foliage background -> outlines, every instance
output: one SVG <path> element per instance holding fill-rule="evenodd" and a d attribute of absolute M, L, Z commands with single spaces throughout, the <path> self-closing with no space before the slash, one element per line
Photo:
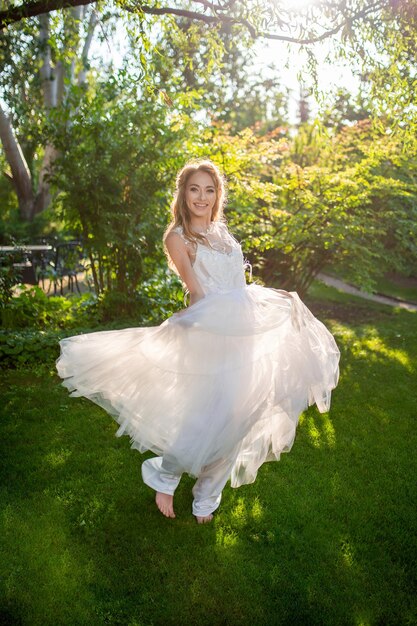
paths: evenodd
<path fill-rule="evenodd" d="M 417 268 L 416 224 L 416 148 L 411 87 L 414 66 L 415 20 L 402 3 L 397 14 L 386 4 L 374 15 L 369 6 L 328 46 L 334 59 L 344 57 L 353 61 L 362 80 L 359 94 L 338 90 L 314 120 L 309 113 L 308 91 L 300 86 L 299 124 L 292 129 L 288 121 L 288 99 L 285 87 L 251 65 L 251 38 L 244 24 L 212 26 L 184 17 L 132 14 L 127 20 L 112 5 L 103 5 L 101 12 L 77 9 L 19 22 L 3 32 L 1 49 L 3 100 L 28 168 L 38 207 L 41 197 L 50 197 L 49 203 L 26 219 L 9 179 L 0 179 L 0 237 L 3 243 L 41 238 L 82 239 L 89 262 L 96 295 L 116 317 L 131 315 L 141 298 L 141 291 L 149 280 L 159 280 L 161 292 L 167 280 L 161 238 L 169 219 L 169 209 L 176 172 L 189 157 L 206 156 L 217 162 L 226 175 L 230 191 L 226 215 L 233 233 L 240 239 L 259 279 L 304 294 L 319 271 L 330 270 L 366 289 L 373 289 L 387 270 L 413 277 Z M 122 20 L 125 27 L 125 57 L 115 72 L 111 59 L 98 62 L 83 46 L 89 34 L 110 42 Z M 339 18 L 339 7 L 331 3 L 323 14 L 320 6 L 297 11 L 281 6 L 281 25 L 295 19 L 310 35 L 330 18 Z M 265 21 L 262 5 L 251 5 L 250 19 L 276 29 L 278 12 Z M 44 159 L 52 150 L 53 156 L 48 175 L 43 173 Z M 1 156 L 4 170 L 8 171 L 8 151 Z M 314 53 L 310 54 L 309 72 L 314 77 Z M 55 85 L 56 98 L 50 97 L 49 85 Z M 47 181 L 47 192 L 41 188 L 41 179 Z"/>

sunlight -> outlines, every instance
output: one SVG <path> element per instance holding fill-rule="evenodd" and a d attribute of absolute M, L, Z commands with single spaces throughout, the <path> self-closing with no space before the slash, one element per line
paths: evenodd
<path fill-rule="evenodd" d="M 403 349 L 389 347 L 382 337 L 375 333 L 375 328 L 374 333 L 370 332 L 369 337 L 352 341 L 351 347 L 352 353 L 356 358 L 360 357 L 368 359 L 371 358 L 383 358 L 395 361 L 406 369 L 410 373 L 414 373 L 414 365 L 406 351 Z"/>
<path fill-rule="evenodd" d="M 281 0 L 281 3 L 283 6 L 287 11 L 296 12 L 302 11 L 305 8 L 314 4 L 315 4 L 315 0 Z"/>
<path fill-rule="evenodd" d="M 232 511 L 232 515 L 234 522 L 241 525 L 246 522 L 247 512 L 245 503 L 243 498 L 238 498 L 237 503 L 234 507 Z"/>
<path fill-rule="evenodd" d="M 236 545 L 238 540 L 238 537 L 236 532 L 232 530 L 227 530 L 221 526 L 216 532 L 216 545 L 227 548 Z"/>
<path fill-rule="evenodd" d="M 321 444 L 321 436 L 319 431 L 314 421 L 313 417 L 309 417 L 308 420 L 308 432 L 310 439 L 312 443 L 315 448 L 319 448 Z"/>
<path fill-rule="evenodd" d="M 258 497 L 257 496 L 253 504 L 251 512 L 252 517 L 256 520 L 260 520 L 263 515 L 263 510 L 262 506 L 259 501 Z"/>
<path fill-rule="evenodd" d="M 326 414 L 322 414 L 321 416 L 323 432 L 325 438 L 329 447 L 334 447 L 336 440 L 334 427 L 328 413 Z"/>
<path fill-rule="evenodd" d="M 352 545 L 346 540 L 341 541 L 341 553 L 343 561 L 348 567 L 352 567 L 354 564 L 354 553 Z"/>
<path fill-rule="evenodd" d="M 70 450 L 62 449 L 56 452 L 50 452 L 45 458 L 48 463 L 53 467 L 63 466 L 67 460 L 68 460 L 72 453 Z"/>
<path fill-rule="evenodd" d="M 336 442 L 335 430 L 331 420 L 328 414 L 322 414 L 319 418 L 319 423 L 316 422 L 317 418 L 312 416 L 307 416 L 307 431 L 312 444 L 315 448 L 319 448 L 323 445 L 333 448 Z"/>
<path fill-rule="evenodd" d="M 389 348 L 380 337 L 373 337 L 363 342 L 365 348 L 372 352 L 373 352 L 396 361 L 411 373 L 413 373 L 414 368 L 409 356 L 405 351 L 398 348 Z M 366 357 L 366 351 L 363 351 L 365 355 Z"/>

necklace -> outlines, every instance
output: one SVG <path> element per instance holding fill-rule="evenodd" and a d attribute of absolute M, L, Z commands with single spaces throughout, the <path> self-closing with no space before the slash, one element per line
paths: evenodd
<path fill-rule="evenodd" d="M 212 230 L 214 226 L 215 222 L 213 220 L 208 227 L 204 230 L 197 230 L 197 229 L 193 227 L 193 231 L 200 235 L 202 235 L 204 236 L 210 233 Z"/>

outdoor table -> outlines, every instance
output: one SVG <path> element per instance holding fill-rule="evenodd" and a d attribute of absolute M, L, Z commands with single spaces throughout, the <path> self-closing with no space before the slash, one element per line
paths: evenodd
<path fill-rule="evenodd" d="M 53 249 L 53 245 L 39 245 L 21 244 L 23 245 L 7 246 L 9 245 L 0 246 L 0 252 L 26 251 L 35 252 L 42 252 L 49 251 Z"/>
<path fill-rule="evenodd" d="M 0 254 L 23 253 L 26 258 L 24 261 L 11 263 L 13 266 L 20 274 L 22 282 L 28 284 L 36 285 L 39 283 L 36 275 L 34 263 L 37 263 L 35 258 L 37 253 L 42 253 L 52 251 L 54 246 L 46 244 L 22 244 L 20 245 L 4 245 L 0 246 Z"/>

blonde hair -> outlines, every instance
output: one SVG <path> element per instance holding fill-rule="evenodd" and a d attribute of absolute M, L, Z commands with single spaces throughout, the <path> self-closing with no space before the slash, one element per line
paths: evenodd
<path fill-rule="evenodd" d="M 174 229 L 180 226 L 183 230 L 184 236 L 191 242 L 200 241 L 205 242 L 205 238 L 203 234 L 194 232 L 191 226 L 191 215 L 185 199 L 186 187 L 189 178 L 195 173 L 199 171 L 205 172 L 211 176 L 216 192 L 216 199 L 212 211 L 211 218 L 211 222 L 218 221 L 224 221 L 223 212 L 223 208 L 226 201 L 226 187 L 224 178 L 217 166 L 208 159 L 193 159 L 187 163 L 178 173 L 176 179 L 176 185 L 174 197 L 171 206 L 172 219 L 165 232 L 163 238 L 164 243 L 169 233 Z M 165 250 L 168 257 L 168 261 L 170 261 L 168 252 Z"/>

